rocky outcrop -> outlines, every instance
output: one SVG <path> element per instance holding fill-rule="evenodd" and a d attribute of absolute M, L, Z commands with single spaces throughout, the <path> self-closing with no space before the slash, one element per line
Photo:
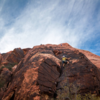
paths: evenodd
<path fill-rule="evenodd" d="M 20 62 L 20 60 L 24 57 L 24 53 L 22 49 L 18 48 L 15 49 L 10 53 L 6 59 L 8 61 L 12 63 L 16 63 Z"/>
<path fill-rule="evenodd" d="M 89 60 L 87 56 L 86 56 L 79 50 L 72 47 L 68 44 L 64 43 L 65 44 L 55 45 L 50 45 L 52 44 L 36 46 L 29 50 L 28 51 L 23 59 L 21 59 L 21 60 L 14 71 L 13 74 L 11 81 L 9 83 L 8 87 L 3 96 L 2 100 L 48 100 L 52 98 L 60 98 L 58 97 L 65 94 L 67 95 L 63 96 L 64 99 L 68 97 L 69 93 L 74 94 L 78 93 L 82 94 L 90 92 L 93 93 L 98 94 L 100 90 L 100 80 L 98 68 Z M 66 57 L 70 58 L 69 63 L 62 68 L 63 67 L 61 61 L 63 55 L 66 55 Z"/>
<path fill-rule="evenodd" d="M 21 48 L 17 48 L 12 51 L 5 53 L 0 54 L 0 100 L 1 100 L 1 98 L 3 94 L 3 93 L 6 89 L 9 84 L 9 83 L 11 79 L 12 74 L 13 70 L 14 71 L 16 67 L 14 65 L 19 63 L 24 56 L 25 55 L 22 49 Z M 10 70 L 12 70 L 12 72 L 11 72 Z"/>
<path fill-rule="evenodd" d="M 9 63 L 19 63 L 24 56 L 24 52 L 21 48 L 18 48 L 14 49 L 14 50 L 7 53 L 3 53 L 2 56 L 3 57 L 2 61 L 2 65 L 7 65 Z"/>

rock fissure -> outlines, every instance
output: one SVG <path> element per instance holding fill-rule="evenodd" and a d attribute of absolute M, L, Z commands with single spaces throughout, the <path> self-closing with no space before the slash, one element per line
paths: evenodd
<path fill-rule="evenodd" d="M 15 94 L 15 90 L 12 96 L 9 100 L 14 100 Z"/>

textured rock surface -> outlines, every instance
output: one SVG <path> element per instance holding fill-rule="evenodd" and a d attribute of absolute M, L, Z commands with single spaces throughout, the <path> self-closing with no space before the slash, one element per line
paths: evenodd
<path fill-rule="evenodd" d="M 9 82 L 11 79 L 11 74 L 13 73 L 6 68 L 3 68 L 1 72 L 0 73 L 1 75 L 2 73 L 3 77 L 6 81 L 7 82 Z"/>
<path fill-rule="evenodd" d="M 3 94 L 6 89 L 6 88 L 9 83 L 10 80 L 11 82 L 11 78 L 12 72 L 7 69 L 8 68 L 2 68 L 4 69 L 0 70 L 0 100 L 2 98 Z"/>
<path fill-rule="evenodd" d="M 12 79 L 9 83 L 8 87 L 3 96 L 2 100 L 47 100 L 49 98 L 55 98 L 65 92 L 67 93 L 68 91 L 66 87 L 68 87 L 70 88 L 70 92 L 74 94 L 75 93 L 85 93 L 89 92 L 94 93 L 99 93 L 100 89 L 100 82 L 99 71 L 97 67 L 93 64 L 91 60 L 88 59 L 87 53 L 85 53 L 81 50 L 76 49 L 70 46 L 69 44 L 65 43 L 64 44 L 56 45 L 51 45 L 51 44 L 36 46 L 30 50 L 27 51 L 25 56 L 19 63 L 13 74 Z M 61 60 L 63 55 L 66 55 L 69 59 L 70 57 L 69 65 L 65 65 L 61 74 L 61 66 L 62 68 Z"/>

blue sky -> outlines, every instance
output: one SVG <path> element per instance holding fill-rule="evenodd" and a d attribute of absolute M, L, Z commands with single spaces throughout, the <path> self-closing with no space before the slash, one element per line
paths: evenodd
<path fill-rule="evenodd" d="M 24 48 L 32 47 L 36 45 L 45 44 L 49 43 L 52 44 L 58 44 L 67 42 L 68 43 L 72 46 L 76 48 L 87 50 L 92 52 L 100 56 L 100 0 L 0 0 L 0 52 L 2 53 L 7 52 L 14 49 L 15 48 L 19 47 Z"/>

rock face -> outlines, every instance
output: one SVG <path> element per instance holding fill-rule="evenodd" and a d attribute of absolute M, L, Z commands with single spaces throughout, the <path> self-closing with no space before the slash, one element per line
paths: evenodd
<path fill-rule="evenodd" d="M 99 93 L 100 89 L 100 82 L 99 71 L 97 67 L 79 50 L 72 47 L 69 44 L 65 43 L 64 44 L 56 45 L 51 45 L 51 44 L 36 46 L 32 48 L 32 49 L 25 53 L 26 54 L 24 58 L 20 61 L 17 67 L 13 73 L 13 75 L 11 81 L 10 81 L 6 91 L 5 92 L 2 98 L 2 100 L 49 100 L 52 98 L 59 98 L 59 94 L 60 96 L 64 93 L 66 93 L 67 94 L 63 97 L 64 99 L 68 97 L 69 92 L 72 94 L 80 93 L 83 94 L 88 92 L 95 93 Z M 69 59 L 70 57 L 69 64 L 65 65 L 63 69 L 61 68 L 63 67 L 61 61 L 63 55 L 66 55 Z M 11 59 L 8 60 L 12 61 Z"/>
<path fill-rule="evenodd" d="M 52 95 L 55 93 L 56 89 L 57 82 L 60 75 L 59 70 L 60 72 L 60 63 L 61 61 L 57 58 L 54 56 L 50 54 L 37 53 L 34 55 L 33 55 L 34 53 L 28 56 L 28 54 L 25 59 L 22 60 L 15 71 L 15 74 L 14 74 L 12 82 L 11 82 L 8 90 L 5 94 L 4 97 L 6 100 L 10 100 L 12 97 L 16 100 L 22 100 L 20 99 L 29 100 L 33 100 L 37 98 L 37 100 L 39 100 L 41 95 L 44 95 L 44 93 Z M 41 99 L 45 100 L 44 98 Z M 27 57 L 31 56 L 30 57 L 30 58 Z"/>

